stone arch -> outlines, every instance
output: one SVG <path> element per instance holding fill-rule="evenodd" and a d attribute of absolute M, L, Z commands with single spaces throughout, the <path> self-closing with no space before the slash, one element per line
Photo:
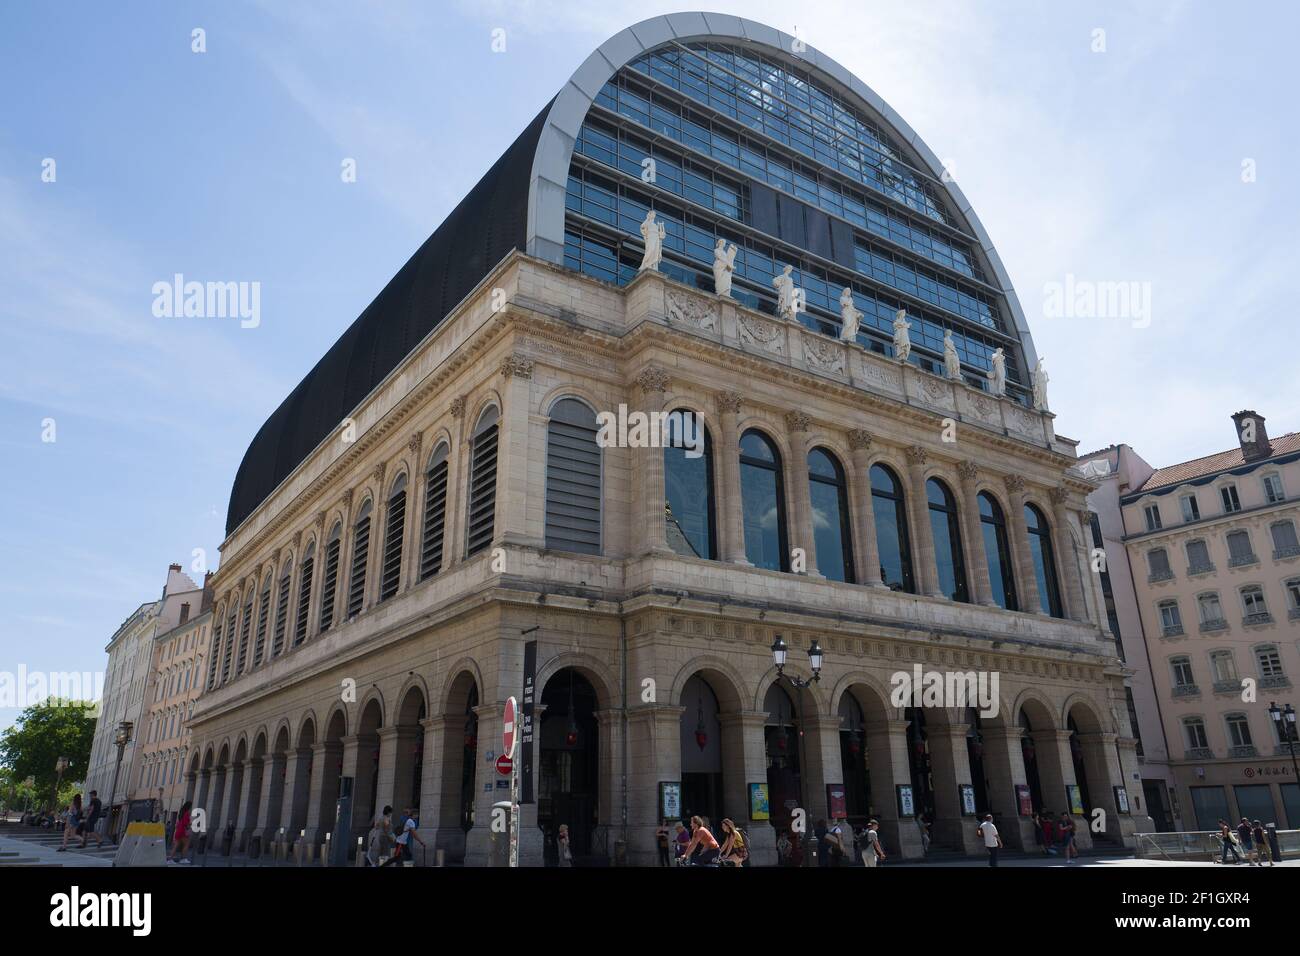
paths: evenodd
<path fill-rule="evenodd" d="M 468 435 L 472 435 L 486 411 L 490 407 L 495 406 L 499 416 L 504 417 L 504 404 L 503 395 L 495 388 L 489 387 L 482 391 L 476 400 L 471 413 L 467 413 L 464 420 Z"/>
<path fill-rule="evenodd" d="M 848 693 L 855 699 L 867 719 L 879 719 L 898 720 L 903 718 L 903 709 L 891 705 L 889 688 L 876 676 L 866 671 L 856 670 L 844 674 L 836 683 L 829 693 L 829 713 L 833 714 L 838 713 L 843 696 Z M 865 693 L 857 688 L 864 688 L 870 693 Z"/>
<path fill-rule="evenodd" d="M 1058 708 L 1041 692 L 1033 688 L 1025 688 L 1017 697 L 1013 711 L 1013 721 L 1018 725 L 1022 711 L 1026 715 L 1036 731 L 1061 729 L 1064 725 L 1059 719 Z"/>
<path fill-rule="evenodd" d="M 569 382 L 565 382 L 550 389 L 537 404 L 535 413 L 544 417 L 550 417 L 555 404 L 567 397 L 585 403 L 595 415 L 603 408 L 607 408 L 610 403 L 596 397 L 592 390 L 580 384 Z"/>
<path fill-rule="evenodd" d="M 332 707 L 324 723 L 324 733 L 321 739 L 325 741 L 330 741 L 340 739 L 349 735 L 350 731 L 347 709 L 341 702 L 336 702 Z"/>
<path fill-rule="evenodd" d="M 316 731 L 317 723 L 314 712 L 309 708 L 302 716 L 298 724 L 297 732 L 293 737 L 298 748 L 309 747 L 314 745 L 317 735 Z"/>
<path fill-rule="evenodd" d="M 1084 694 L 1075 692 L 1067 698 L 1060 711 L 1060 727 L 1067 727 L 1069 718 L 1073 717 L 1080 733 L 1102 733 L 1107 731 L 1107 725 L 1094 700 Z"/>
<path fill-rule="evenodd" d="M 267 728 L 264 725 L 255 732 L 254 741 L 249 755 L 254 759 L 258 759 L 264 756 L 268 748 L 269 736 Z"/>
<path fill-rule="evenodd" d="M 388 705 L 380 689 L 376 686 L 372 686 L 361 699 L 357 708 L 358 716 L 353 731 L 353 735 L 357 735 L 375 730 L 387 725 Z M 365 730 L 373 721 L 373 726 L 369 731 Z M 373 716 L 377 713 L 377 719 Z"/>
<path fill-rule="evenodd" d="M 752 702 L 754 711 L 762 712 L 768 689 L 777 681 L 778 677 L 775 665 L 771 665 L 760 678 Z M 805 710 L 806 716 L 824 716 L 827 712 L 827 692 L 821 687 L 820 682 L 815 682 L 805 688 L 812 703 L 811 708 Z M 788 661 L 784 668 L 785 672 L 806 680 L 812 677 L 811 671 L 805 663 L 795 660 Z M 798 695 L 804 693 L 783 681 L 783 688 L 798 705 Z"/>
<path fill-rule="evenodd" d="M 477 662 L 472 657 L 463 657 L 447 670 L 438 699 L 441 705 L 439 713 L 458 715 L 464 713 L 470 686 L 477 687 L 480 701 L 484 701 L 484 682 Z M 468 682 L 463 678 L 468 677 Z"/>
<path fill-rule="evenodd" d="M 416 724 L 420 707 L 423 707 L 427 716 L 429 709 L 429 695 L 423 680 L 417 675 L 412 675 L 405 682 L 394 699 L 396 703 L 391 722 L 395 725 L 412 725 Z"/>
<path fill-rule="evenodd" d="M 682 696 L 687 682 L 694 676 L 699 675 L 706 681 L 718 699 L 719 708 L 723 713 L 743 710 L 748 700 L 743 676 L 735 666 L 721 658 L 710 654 L 703 654 L 692 658 L 680 667 L 673 679 L 668 703 L 675 706 L 684 706 Z"/>
<path fill-rule="evenodd" d="M 292 737 L 290 726 L 287 719 L 282 718 L 276 726 L 276 730 L 270 738 L 272 742 L 271 749 L 273 753 L 283 753 L 287 751 L 291 745 Z"/>
<path fill-rule="evenodd" d="M 537 670 L 536 686 L 539 700 L 550 679 L 563 669 L 572 668 L 588 680 L 595 690 L 599 708 L 611 708 L 617 706 L 618 700 L 617 689 L 619 685 L 604 663 L 594 656 L 583 652 L 575 651 L 567 651 L 551 656 Z"/>

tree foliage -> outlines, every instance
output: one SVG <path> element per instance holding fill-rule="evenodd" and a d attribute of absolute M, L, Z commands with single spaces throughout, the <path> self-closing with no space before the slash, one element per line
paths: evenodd
<path fill-rule="evenodd" d="M 16 724 L 0 734 L 0 767 L 4 767 L 12 784 L 18 784 L 30 777 L 35 778 L 35 792 L 49 801 L 58 776 L 56 764 L 59 757 L 66 757 L 71 762 L 63 777 L 64 784 L 86 779 L 95 726 L 96 705 L 87 701 L 53 703 L 48 701 L 25 709 L 19 716 Z"/>

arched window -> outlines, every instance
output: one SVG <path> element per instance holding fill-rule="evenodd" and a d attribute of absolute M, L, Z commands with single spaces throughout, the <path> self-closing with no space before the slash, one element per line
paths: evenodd
<path fill-rule="evenodd" d="M 947 485 L 938 479 L 932 478 L 926 482 L 928 510 L 935 550 L 936 564 L 940 591 L 951 600 L 966 602 L 969 598 L 956 503 Z"/>
<path fill-rule="evenodd" d="M 426 490 L 421 551 L 421 580 L 439 573 L 443 565 L 445 523 L 447 502 L 449 446 L 444 442 L 440 442 L 430 457 L 426 474 Z"/>
<path fill-rule="evenodd" d="M 241 622 L 238 655 L 235 671 L 236 675 L 244 672 L 247 659 L 253 612 L 254 595 L 252 586 L 248 586 L 248 595 L 243 609 Z"/>
<path fill-rule="evenodd" d="M 789 570 L 789 556 L 787 548 L 786 518 L 784 510 L 782 473 L 779 455 L 772 443 L 760 431 L 748 430 L 742 437 L 740 443 L 740 469 L 745 546 L 747 559 L 756 567 L 782 571 Z"/>
<path fill-rule="evenodd" d="M 487 548 L 493 539 L 494 531 L 499 413 L 494 405 L 483 412 L 471 438 L 471 452 L 466 551 L 467 556 L 471 556 Z"/>
<path fill-rule="evenodd" d="M 1031 558 L 1037 581 L 1042 612 L 1055 617 L 1063 617 L 1053 553 L 1050 527 L 1041 511 L 1034 504 L 1025 504 L 1024 519 L 1028 536 Z"/>
<path fill-rule="evenodd" d="M 871 467 L 869 474 L 872 491 L 872 504 L 880 563 L 881 578 L 884 584 L 895 591 L 915 592 L 907 528 L 907 521 L 902 486 L 894 472 L 885 465 L 878 464 Z"/>
<path fill-rule="evenodd" d="M 272 586 L 273 574 L 269 570 L 265 577 L 259 601 L 252 667 L 256 667 L 261 664 L 264 656 L 272 593 Z"/>
<path fill-rule="evenodd" d="M 364 604 L 371 522 L 373 503 L 368 499 L 361 508 L 354 526 L 353 550 L 347 599 L 347 619 L 359 614 Z"/>
<path fill-rule="evenodd" d="M 224 646 L 221 667 L 221 684 L 226 683 L 230 678 L 230 671 L 235 640 L 238 610 L 238 601 L 237 597 L 230 602 L 226 626 L 226 638 Z"/>
<path fill-rule="evenodd" d="M 601 550 L 601 451 L 597 441 L 596 414 L 583 402 L 570 398 L 558 400 L 551 408 L 548 432 L 546 467 L 546 516 L 545 533 L 546 547 L 560 551 L 599 554 Z"/>
<path fill-rule="evenodd" d="M 293 642 L 294 646 L 302 644 L 306 637 L 308 624 L 314 565 L 315 541 L 308 545 L 300 566 L 300 584 Z"/>
<path fill-rule="evenodd" d="M 342 530 L 341 523 L 336 523 L 325 546 L 319 630 L 322 634 L 332 626 L 335 610 L 339 569 Z"/>
<path fill-rule="evenodd" d="M 220 653 L 222 637 L 222 630 L 221 615 L 224 608 L 219 608 L 213 629 L 211 643 L 211 654 L 209 662 L 209 668 L 206 681 L 206 689 L 211 690 L 216 686 L 218 660 Z"/>
<path fill-rule="evenodd" d="M 678 554 L 712 560 L 717 558 L 716 523 L 713 489 L 714 484 L 711 437 L 701 417 L 692 411 L 679 409 L 670 414 L 664 453 L 667 538 L 669 547 Z"/>
<path fill-rule="evenodd" d="M 380 603 L 396 595 L 400 585 L 407 492 L 407 476 L 403 474 L 395 481 L 389 496 L 385 521 L 384 551 L 382 561 L 379 598 Z"/>
<path fill-rule="evenodd" d="M 288 617 L 288 610 L 291 582 L 292 563 L 291 559 L 285 561 L 277 589 L 276 612 L 274 621 L 271 657 L 278 657 L 283 651 L 287 631 Z"/>
<path fill-rule="evenodd" d="M 814 539 L 819 572 L 829 579 L 851 583 L 855 582 L 853 557 L 848 519 L 849 510 L 844 472 L 838 460 L 825 449 L 815 448 L 808 454 L 809 484 Z"/>
<path fill-rule="evenodd" d="M 985 491 L 978 494 L 981 529 L 993 598 L 1003 608 L 1009 610 L 1019 610 L 1015 589 L 1014 576 L 1004 514 L 997 500 Z"/>

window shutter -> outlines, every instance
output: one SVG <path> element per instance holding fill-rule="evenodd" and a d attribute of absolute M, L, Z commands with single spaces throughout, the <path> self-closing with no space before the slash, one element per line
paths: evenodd
<path fill-rule="evenodd" d="M 379 600 L 384 601 L 396 594 L 400 584 L 400 578 L 404 531 L 406 499 L 404 482 L 398 491 L 389 499 L 381 577 Z"/>
<path fill-rule="evenodd" d="M 427 473 L 427 479 L 420 575 L 421 580 L 436 574 L 442 569 L 448 478 L 448 463 L 445 452 Z"/>
<path fill-rule="evenodd" d="M 269 574 L 261 596 L 255 642 L 254 646 L 253 667 L 257 667 L 262 663 L 265 647 L 265 641 L 269 614 L 271 595 L 271 582 Z"/>
<path fill-rule="evenodd" d="M 288 604 L 291 576 L 289 566 L 286 566 L 285 572 L 281 578 L 278 590 L 276 615 L 275 619 L 271 655 L 273 657 L 277 656 L 283 652 L 288 618 Z"/>
<path fill-rule="evenodd" d="M 546 547 L 563 551 L 599 554 L 601 549 L 601 452 L 596 440 L 595 415 L 582 403 L 572 400 L 563 400 L 554 407 L 548 430 L 546 489 Z"/>
<path fill-rule="evenodd" d="M 468 515 L 467 556 L 474 555 L 488 546 L 493 539 L 497 462 L 498 426 L 495 421 L 474 437 L 471 456 L 470 497 Z"/>
<path fill-rule="evenodd" d="M 355 527 L 354 546 L 348 596 L 347 617 L 351 618 L 361 611 L 364 601 L 364 592 L 368 557 L 371 516 L 368 511 Z"/>
<path fill-rule="evenodd" d="M 314 567 L 314 555 L 310 554 L 304 560 L 301 567 L 301 576 L 299 600 L 295 625 L 294 646 L 302 644 L 306 637 L 308 623 L 311 592 L 312 578 Z"/>
<path fill-rule="evenodd" d="M 322 633 L 329 629 L 333 620 L 338 574 L 338 568 L 340 552 L 340 538 L 336 536 L 327 544 L 321 603 L 320 625 L 319 629 Z"/>

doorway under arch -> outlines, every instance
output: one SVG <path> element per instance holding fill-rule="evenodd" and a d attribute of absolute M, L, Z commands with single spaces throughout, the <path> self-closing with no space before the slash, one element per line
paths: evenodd
<path fill-rule="evenodd" d="M 537 797 L 538 823 L 544 834 L 544 862 L 552 866 L 559 862 L 557 838 L 560 825 L 568 825 L 570 851 L 574 865 L 580 865 L 598 855 L 594 837 L 599 823 L 599 728 L 595 714 L 598 706 L 596 691 L 589 680 L 573 667 L 565 667 L 551 676 L 541 694 L 542 715 L 539 727 L 539 751 Z"/>

